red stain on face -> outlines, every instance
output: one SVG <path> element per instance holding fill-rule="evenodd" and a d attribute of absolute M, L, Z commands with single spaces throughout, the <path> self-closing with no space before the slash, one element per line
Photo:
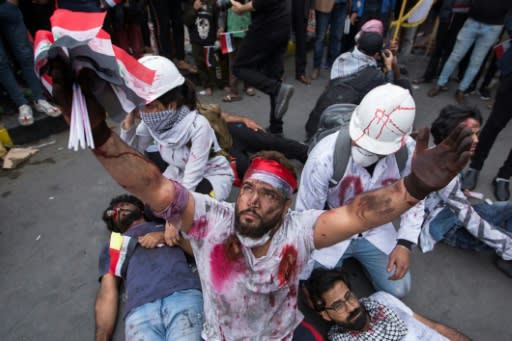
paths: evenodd
<path fill-rule="evenodd" d="M 281 254 L 281 260 L 279 265 L 278 276 L 278 282 L 280 287 L 284 285 L 285 283 L 289 282 L 291 278 L 295 275 L 297 268 L 296 264 L 297 262 L 297 251 L 295 247 L 291 245 L 287 245 L 282 249 Z"/>
<path fill-rule="evenodd" d="M 207 220 L 205 215 L 202 216 L 198 219 L 193 221 L 192 226 L 188 233 L 189 235 L 190 236 L 196 239 L 203 239 L 205 238 L 208 231 L 208 220 Z"/>
<path fill-rule="evenodd" d="M 353 193 L 352 197 L 362 193 L 363 189 L 362 185 L 361 180 L 358 176 L 347 176 L 343 178 L 340 184 L 339 192 L 338 197 L 340 206 L 346 203 L 346 201 L 348 198 L 349 190 L 352 189 Z"/>
<path fill-rule="evenodd" d="M 243 257 L 233 257 L 232 252 L 233 244 L 226 242 L 224 243 L 215 245 L 212 250 L 210 256 L 211 278 L 213 286 L 217 292 L 221 292 L 224 288 L 225 284 L 231 281 L 233 277 L 238 275 L 246 270 L 246 266 Z"/>

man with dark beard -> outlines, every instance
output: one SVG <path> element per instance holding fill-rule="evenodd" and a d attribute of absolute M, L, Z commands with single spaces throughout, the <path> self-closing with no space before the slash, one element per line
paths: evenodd
<path fill-rule="evenodd" d="M 149 205 L 157 215 L 172 223 L 181 230 L 190 241 L 200 276 L 204 299 L 205 321 L 201 337 L 206 340 L 291 340 L 303 317 L 297 308 L 298 277 L 314 249 L 326 247 L 394 219 L 420 201 L 429 193 L 445 186 L 464 166 L 470 158 L 471 130 L 462 124 L 442 143 L 428 150 L 428 129 L 422 129 L 418 134 L 411 174 L 379 190 L 360 194 L 346 205 L 329 211 L 311 210 L 300 212 L 289 211 L 298 180 L 291 164 L 282 154 L 275 152 L 261 153 L 253 159 L 245 176 L 235 204 L 218 201 L 206 195 L 190 192 L 177 182 L 165 178 L 154 164 L 129 147 L 107 126 L 105 110 L 90 90 L 100 81 L 91 70 L 82 70 L 77 78 L 85 99 L 95 145 L 93 154 L 119 184 Z M 71 112 L 73 78 L 68 74 L 64 65 L 55 60 L 52 64 L 53 93 L 69 122 Z M 155 115 L 156 124 L 165 117 Z"/>
<path fill-rule="evenodd" d="M 314 307 L 326 321 L 330 321 L 332 325 L 328 333 L 328 339 L 332 341 L 381 341 L 418 340 L 441 341 L 447 340 L 456 341 L 470 341 L 468 337 L 454 329 L 428 319 L 414 312 L 401 301 L 388 293 L 381 291 L 375 293 L 367 298 L 358 299 L 351 289 L 345 273 L 335 270 L 316 269 L 308 281 L 307 285 Z"/>

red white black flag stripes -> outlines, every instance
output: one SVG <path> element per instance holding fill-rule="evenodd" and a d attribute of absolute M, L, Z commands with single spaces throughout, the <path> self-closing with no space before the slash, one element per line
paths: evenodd
<path fill-rule="evenodd" d="M 117 120 L 121 120 L 127 112 L 144 105 L 149 97 L 149 91 L 155 76 L 155 72 L 145 67 L 123 50 L 112 45 L 109 34 L 101 29 L 106 13 L 81 13 L 58 9 L 51 18 L 52 32 L 44 31 L 37 31 L 34 46 L 36 74 L 40 76 L 45 87 L 51 92 L 51 80 L 45 72 L 49 60 L 58 57 L 70 65 L 76 74 L 83 68 L 89 68 L 97 74 L 100 80 L 93 85 L 97 88 L 91 90 L 99 101 L 105 108 L 111 117 Z M 86 122 L 82 119 L 76 118 L 75 122 Z M 87 128 L 83 126 L 84 132 L 87 136 Z M 79 105 L 77 109 L 83 107 Z"/>

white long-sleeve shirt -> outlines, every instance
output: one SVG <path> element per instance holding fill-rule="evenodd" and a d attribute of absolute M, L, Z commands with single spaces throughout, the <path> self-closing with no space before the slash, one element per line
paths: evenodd
<path fill-rule="evenodd" d="M 142 122 L 128 130 L 121 129 L 121 139 L 142 153 L 155 140 L 158 145 L 158 149 L 163 160 L 169 164 L 163 175 L 168 178 L 179 182 L 187 189 L 193 191 L 204 177 L 212 184 L 215 193 L 215 197 L 219 200 L 223 200 L 228 197 L 232 187 L 233 175 L 229 162 L 225 156 L 210 156 L 211 151 L 216 152 L 221 150 L 214 133 L 207 119 L 194 110 L 187 115 L 173 128 L 160 136 L 156 135 Z"/>
<path fill-rule="evenodd" d="M 458 174 L 447 186 L 440 190 L 429 194 L 425 199 L 425 209 L 426 213 L 420 237 L 420 247 L 423 252 L 432 251 L 436 242 L 430 232 L 430 224 L 435 217 L 447 206 L 457 217 L 459 221 L 463 223 L 465 228 L 474 236 L 491 247 L 505 260 L 512 260 L 512 240 L 511 236 L 496 228 L 485 220 L 480 217 L 466 197 L 461 189 L 461 178 Z"/>
<path fill-rule="evenodd" d="M 372 175 L 363 167 L 354 162 L 350 157 L 343 177 L 335 187 L 329 188 L 329 181 L 333 175 L 333 159 L 336 140 L 338 131 L 320 140 L 310 154 L 302 172 L 296 204 L 296 209 L 300 211 L 310 209 L 324 209 L 326 203 L 329 208 L 339 207 L 347 203 L 358 194 L 380 188 L 390 184 L 410 173 L 412 158 L 416 142 L 409 136 L 406 140 L 406 148 L 408 148 L 408 158 L 401 175 L 394 155 L 389 155 L 379 160 L 376 164 Z M 400 227 L 398 233 L 391 222 L 369 230 L 361 235 L 386 254 L 390 254 L 396 244 L 397 239 L 404 239 L 416 244 L 419 235 L 424 213 L 423 201 L 419 203 L 401 215 Z M 341 258 L 349 245 L 351 240 L 354 236 L 352 238 L 323 249 L 314 251 L 312 258 L 327 268 L 333 268 Z"/>

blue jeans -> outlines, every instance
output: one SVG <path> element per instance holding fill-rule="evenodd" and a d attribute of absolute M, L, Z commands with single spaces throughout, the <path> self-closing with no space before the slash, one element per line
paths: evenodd
<path fill-rule="evenodd" d="M 436 241 L 442 240 L 447 244 L 456 247 L 473 250 L 481 252 L 493 250 L 489 246 L 468 232 L 464 227 L 464 223 L 459 220 L 457 216 L 453 211 L 446 207 L 436 215 L 430 224 L 430 233 Z M 472 206 L 476 212 L 485 220 L 495 227 L 508 234 L 512 236 L 512 203 L 506 202 L 498 202 L 491 204 L 483 203 Z"/>
<path fill-rule="evenodd" d="M 502 25 L 490 25 L 478 22 L 468 17 L 462 29 L 458 33 L 456 42 L 451 54 L 445 64 L 439 77 L 437 84 L 440 86 L 446 85 L 450 76 L 458 65 L 461 60 L 474 43 L 473 53 L 472 52 L 469 64 L 462 80 L 459 85 L 459 90 L 464 91 L 468 88 L 476 75 L 489 50 L 495 43 L 502 29 Z"/>
<path fill-rule="evenodd" d="M 340 53 L 342 45 L 342 40 L 344 25 L 346 14 L 346 2 L 335 3 L 331 12 L 329 13 L 323 13 L 315 10 L 316 16 L 316 36 L 314 46 L 314 57 L 313 64 L 314 68 L 320 68 L 323 58 L 324 42 L 326 33 L 330 24 L 330 35 L 328 47 L 327 63 L 330 67 L 333 62 Z"/>
<path fill-rule="evenodd" d="M 37 78 L 34 71 L 33 56 L 33 49 L 27 37 L 27 30 L 24 24 L 21 12 L 17 6 L 8 2 L 0 4 L 0 35 L 8 45 L 9 51 L 13 54 L 21 69 L 24 78 L 31 90 L 35 100 L 43 99 L 43 96 L 40 82 Z M 18 107 L 27 103 L 20 89 L 10 66 L 8 57 L 1 38 L 0 38 L 0 84 L 7 92 L 11 99 Z"/>
<path fill-rule="evenodd" d="M 387 279 L 394 273 L 394 268 L 391 272 L 387 272 L 388 255 L 379 249 L 366 239 L 360 237 L 358 238 L 352 239 L 349 246 L 336 266 L 336 268 L 341 268 L 344 260 L 352 257 L 358 260 L 363 266 L 371 282 L 375 289 L 385 291 L 399 298 L 403 297 L 410 291 L 411 283 L 411 276 L 409 270 L 401 280 L 391 280 Z"/>
<path fill-rule="evenodd" d="M 164 340 L 169 341 L 200 341 L 203 322 L 203 303 L 202 294 L 199 290 L 193 289 L 189 289 L 176 292 L 168 296 L 140 306 L 130 311 L 125 320 L 125 337 L 126 341 L 137 341 L 142 339 L 146 341 L 160 341 Z"/>

